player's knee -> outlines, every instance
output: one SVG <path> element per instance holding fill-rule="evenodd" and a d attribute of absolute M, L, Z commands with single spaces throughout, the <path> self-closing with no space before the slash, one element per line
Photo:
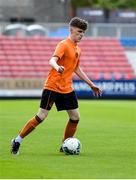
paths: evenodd
<path fill-rule="evenodd" d="M 80 114 L 79 113 L 75 113 L 71 115 L 70 118 L 70 119 L 74 120 L 78 120 L 78 122 L 80 118 Z"/>
<path fill-rule="evenodd" d="M 41 113 L 37 113 L 37 115 L 41 120 L 42 122 L 47 116 L 47 114 Z"/>
<path fill-rule="evenodd" d="M 37 114 L 37 115 L 41 120 L 42 122 L 48 115 L 48 111 L 43 109 L 40 109 Z"/>

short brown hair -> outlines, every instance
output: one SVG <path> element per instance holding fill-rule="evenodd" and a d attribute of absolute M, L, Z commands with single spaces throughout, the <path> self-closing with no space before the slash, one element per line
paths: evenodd
<path fill-rule="evenodd" d="M 77 27 L 83 30 L 86 30 L 88 26 L 88 22 L 83 19 L 82 19 L 78 17 L 73 17 L 75 18 L 72 18 L 69 24 L 70 26 Z"/>

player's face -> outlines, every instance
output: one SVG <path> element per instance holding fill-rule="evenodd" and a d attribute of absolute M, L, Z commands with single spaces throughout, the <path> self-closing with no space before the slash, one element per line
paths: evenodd
<path fill-rule="evenodd" d="M 71 27 L 71 36 L 74 42 L 80 42 L 80 41 L 84 35 L 85 33 L 85 31 L 79 28 L 75 27 Z"/>

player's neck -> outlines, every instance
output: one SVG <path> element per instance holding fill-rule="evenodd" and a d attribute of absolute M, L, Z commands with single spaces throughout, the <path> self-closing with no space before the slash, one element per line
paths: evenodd
<path fill-rule="evenodd" d="M 75 39 L 71 37 L 73 36 L 69 36 L 69 39 L 76 45 L 77 45 L 77 41 L 73 40 Z"/>

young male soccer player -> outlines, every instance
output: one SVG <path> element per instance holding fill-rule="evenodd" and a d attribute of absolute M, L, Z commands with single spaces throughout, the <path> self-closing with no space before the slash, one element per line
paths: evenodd
<path fill-rule="evenodd" d="M 39 125 L 47 116 L 54 102 L 58 111 L 66 110 L 69 116 L 69 119 L 65 129 L 63 141 L 69 137 L 73 137 L 76 131 L 80 116 L 79 113 L 77 98 L 73 89 L 72 84 L 72 75 L 74 71 L 78 75 L 80 79 L 84 80 L 90 87 L 93 91 L 96 96 L 98 96 L 101 94 L 101 90 L 93 84 L 93 83 L 81 69 L 79 60 L 80 58 L 80 48 L 76 45 L 83 37 L 88 25 L 86 21 L 77 17 L 75 17 L 70 20 L 69 27 L 70 33 L 69 37 L 64 40 L 60 41 L 57 46 L 54 53 L 49 62 L 52 68 L 45 82 L 43 91 L 39 110 L 35 117 L 34 117 L 27 122 L 16 138 L 12 140 L 11 149 L 11 154 L 17 154 L 19 150 L 20 145 L 23 139 Z M 60 152 L 63 150 L 60 148 Z"/>

